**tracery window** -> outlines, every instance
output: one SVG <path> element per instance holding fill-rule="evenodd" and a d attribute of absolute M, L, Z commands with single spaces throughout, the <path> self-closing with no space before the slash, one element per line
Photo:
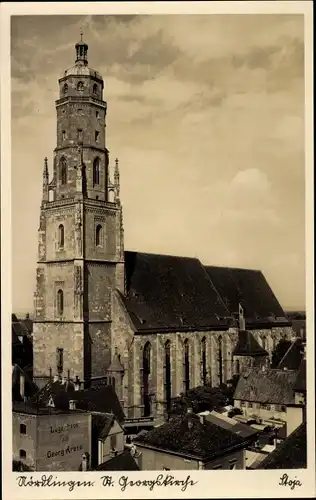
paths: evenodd
<path fill-rule="evenodd" d="M 165 396 L 167 411 L 170 410 L 171 404 L 171 350 L 171 345 L 169 340 L 165 342 L 164 351 L 164 360 L 165 382 Z"/>
<path fill-rule="evenodd" d="M 184 345 L 184 388 L 185 392 L 189 390 L 190 388 L 190 353 L 189 340 L 185 338 Z"/>
<path fill-rule="evenodd" d="M 151 412 L 151 404 L 149 390 L 149 378 L 151 370 L 151 346 L 150 342 L 147 342 L 144 347 L 143 354 L 143 394 L 144 416 L 150 416 Z"/>

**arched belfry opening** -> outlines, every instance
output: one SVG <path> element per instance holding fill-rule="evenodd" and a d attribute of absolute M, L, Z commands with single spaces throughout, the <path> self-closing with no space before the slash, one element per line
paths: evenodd
<path fill-rule="evenodd" d="M 143 371 L 143 397 L 144 417 L 151 415 L 151 400 L 149 388 L 149 381 L 151 370 L 151 346 L 150 342 L 147 342 L 144 347 L 143 352 L 143 361 L 142 365 Z"/>

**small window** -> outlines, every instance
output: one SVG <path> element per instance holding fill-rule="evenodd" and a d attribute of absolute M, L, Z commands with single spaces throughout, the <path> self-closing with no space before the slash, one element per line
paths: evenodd
<path fill-rule="evenodd" d="M 97 225 L 96 230 L 96 246 L 102 246 L 102 242 L 103 236 L 102 226 L 101 225 Z"/>
<path fill-rule="evenodd" d="M 64 246 L 64 226 L 61 224 L 60 223 L 58 230 L 58 245 L 61 250 Z"/>
<path fill-rule="evenodd" d="M 61 184 L 64 185 L 67 183 L 67 163 L 65 158 L 63 157 L 62 157 L 59 164 L 60 178 Z"/>
<path fill-rule="evenodd" d="M 80 142 L 81 141 L 83 137 L 83 133 L 82 129 L 77 129 L 77 138 Z"/>
<path fill-rule="evenodd" d="M 65 141 L 67 137 L 66 135 L 66 131 L 64 129 L 62 132 L 62 140 Z"/>
<path fill-rule="evenodd" d="M 64 297 L 63 292 L 60 288 L 57 293 L 57 312 L 59 316 L 62 316 L 64 311 Z"/>
<path fill-rule="evenodd" d="M 26 425 L 24 424 L 20 424 L 20 434 L 26 434 Z"/>
<path fill-rule="evenodd" d="M 65 83 L 63 87 L 63 94 L 66 95 L 68 94 L 68 85 Z"/>
<path fill-rule="evenodd" d="M 100 159 L 96 157 L 93 163 L 93 185 L 99 185 L 100 181 Z"/>
<path fill-rule="evenodd" d="M 114 434 L 110 436 L 110 445 L 112 450 L 114 450 L 116 448 L 117 444 L 117 436 L 118 435 Z"/>
<path fill-rule="evenodd" d="M 96 118 L 99 118 L 99 111 L 96 111 Z"/>
<path fill-rule="evenodd" d="M 99 142 L 99 138 L 100 134 L 99 131 L 95 131 L 95 142 Z"/>
<path fill-rule="evenodd" d="M 19 453 L 20 459 L 25 459 L 26 457 L 26 451 L 24 449 L 20 449 Z"/>
<path fill-rule="evenodd" d="M 97 95 L 98 88 L 97 84 L 94 84 L 93 87 L 93 94 L 96 95 Z"/>
<path fill-rule="evenodd" d="M 245 401 L 241 401 L 241 405 L 242 407 L 246 407 L 247 405 L 247 403 Z"/>
<path fill-rule="evenodd" d="M 57 369 L 58 373 L 62 373 L 63 371 L 63 348 L 58 348 L 56 349 L 57 363 L 56 361 Z"/>
<path fill-rule="evenodd" d="M 84 87 L 83 82 L 79 81 L 81 82 L 78 82 L 77 86 L 77 90 L 80 92 L 83 92 L 84 91 Z"/>

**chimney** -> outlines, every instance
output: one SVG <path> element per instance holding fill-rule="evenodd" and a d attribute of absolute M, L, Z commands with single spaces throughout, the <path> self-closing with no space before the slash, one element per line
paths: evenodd
<path fill-rule="evenodd" d="M 240 303 L 239 306 L 239 329 L 242 331 L 244 331 L 246 328 L 245 322 L 244 311 Z"/>
<path fill-rule="evenodd" d="M 77 375 L 75 378 L 74 386 L 75 390 L 75 391 L 79 391 L 80 389 L 80 381 Z"/>
<path fill-rule="evenodd" d="M 23 401 L 25 400 L 25 377 L 23 372 L 20 372 L 20 394 Z"/>
<path fill-rule="evenodd" d="M 76 401 L 74 400 L 69 400 L 69 410 L 76 410 Z"/>
<path fill-rule="evenodd" d="M 83 472 L 87 471 L 89 468 L 89 454 L 87 453 L 83 453 L 82 456 L 82 462 L 81 460 L 82 470 Z"/>
<path fill-rule="evenodd" d="M 200 415 L 200 422 L 203 426 L 204 425 L 206 420 L 205 415 Z"/>

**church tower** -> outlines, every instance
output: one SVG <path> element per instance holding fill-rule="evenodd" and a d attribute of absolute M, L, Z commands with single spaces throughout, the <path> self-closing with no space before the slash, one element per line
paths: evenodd
<path fill-rule="evenodd" d="M 104 83 L 101 75 L 88 67 L 88 46 L 82 39 L 75 46 L 76 57 L 74 66 L 64 72 L 59 81 L 59 98 L 56 102 L 57 122 L 57 140 L 53 162 L 53 178 L 49 183 L 48 160 L 44 159 L 42 202 L 40 212 L 39 241 L 35 299 L 35 315 L 33 340 L 34 352 L 34 378 L 39 386 L 43 386 L 51 376 L 78 378 L 88 386 L 94 379 L 99 380 L 106 376 L 106 371 L 112 360 L 111 331 L 112 314 L 111 299 L 113 290 L 117 289 L 124 293 L 124 255 L 122 209 L 119 197 L 119 172 L 117 159 L 112 183 L 109 174 L 109 153 L 106 146 L 106 121 L 107 105 L 103 97 Z"/>

